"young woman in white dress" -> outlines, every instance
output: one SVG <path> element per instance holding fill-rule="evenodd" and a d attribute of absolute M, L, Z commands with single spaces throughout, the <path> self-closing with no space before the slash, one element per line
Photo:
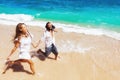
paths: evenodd
<path fill-rule="evenodd" d="M 33 45 L 34 48 L 34 46 L 31 41 L 32 38 L 30 34 L 27 29 L 26 25 L 23 23 L 19 23 L 16 27 L 16 31 L 14 39 L 14 46 L 12 50 L 11 51 L 11 52 L 7 58 L 7 60 L 10 60 L 10 56 L 15 52 L 18 47 L 20 51 L 19 54 L 19 59 L 14 61 L 24 62 L 28 63 L 30 66 L 30 68 L 32 72 L 32 74 L 35 74 L 34 65 L 33 60 L 32 62 L 31 57 L 29 53 L 31 44 Z"/>

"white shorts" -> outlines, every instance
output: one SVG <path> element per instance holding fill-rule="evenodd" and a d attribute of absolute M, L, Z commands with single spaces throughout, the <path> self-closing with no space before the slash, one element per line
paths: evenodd
<path fill-rule="evenodd" d="M 31 57 L 29 53 L 30 52 L 20 52 L 19 55 L 19 59 L 31 59 Z"/>

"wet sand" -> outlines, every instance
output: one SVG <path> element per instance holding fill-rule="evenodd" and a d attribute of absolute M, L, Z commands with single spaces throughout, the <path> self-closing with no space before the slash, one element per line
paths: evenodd
<path fill-rule="evenodd" d="M 120 80 L 120 75 L 119 77 L 120 71 L 120 41 L 111 38 L 103 35 L 104 36 L 98 36 L 88 35 L 76 33 L 63 32 L 62 29 L 58 29 L 58 31 L 56 34 L 56 43 L 59 53 L 60 58 L 56 61 L 52 59 L 49 59 L 41 60 L 41 57 L 36 57 L 32 58 L 33 61 L 35 66 L 36 74 L 34 75 L 27 74 L 26 72 L 20 71 L 15 71 L 15 72 L 11 69 L 10 69 L 4 74 L 0 74 L 0 80 Z M 1 51 L 0 60 L 0 72 L 2 73 L 4 66 L 5 60 L 6 58 L 9 54 L 14 45 L 13 44 L 12 39 L 14 35 L 15 30 L 15 26 L 13 25 L 7 26 L 9 25 L 0 25 L 0 33 L 1 37 L 0 42 L 0 53 Z M 35 45 L 40 38 L 44 30 L 44 29 L 39 27 L 29 26 L 29 31 L 34 35 L 33 42 Z M 18 58 L 18 54 L 19 50 L 17 50 L 12 56 L 11 58 L 12 60 L 16 60 Z M 40 44 L 38 48 L 34 49 L 35 48 L 31 48 L 31 51 L 35 51 L 40 48 L 44 51 L 44 43 Z M 23 66 L 26 71 L 30 71 L 29 65 L 25 63 L 22 63 Z M 52 53 L 49 57 L 54 58 L 54 56 Z"/>

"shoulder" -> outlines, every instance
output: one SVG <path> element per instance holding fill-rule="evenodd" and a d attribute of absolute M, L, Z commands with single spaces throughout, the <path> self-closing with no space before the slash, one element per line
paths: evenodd
<path fill-rule="evenodd" d="M 22 36 L 17 37 L 14 41 L 14 44 L 20 43 L 21 41 Z"/>
<path fill-rule="evenodd" d="M 43 34 L 47 34 L 48 32 L 49 31 L 45 30 L 44 29 Z"/>

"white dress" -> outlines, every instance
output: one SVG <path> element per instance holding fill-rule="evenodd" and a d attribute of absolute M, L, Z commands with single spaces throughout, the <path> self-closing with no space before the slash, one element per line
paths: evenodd
<path fill-rule="evenodd" d="M 31 37 L 21 37 L 20 41 L 19 41 L 20 43 L 19 50 L 20 48 L 19 59 L 31 59 L 31 57 L 29 53 L 30 51 L 31 41 Z"/>

